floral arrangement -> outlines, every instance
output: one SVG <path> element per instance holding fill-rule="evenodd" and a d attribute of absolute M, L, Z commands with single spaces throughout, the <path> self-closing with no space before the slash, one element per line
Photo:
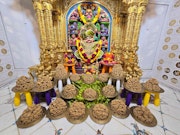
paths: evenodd
<path fill-rule="evenodd" d="M 75 101 L 84 102 L 87 108 L 89 108 L 94 105 L 98 103 L 103 103 L 108 104 L 110 101 L 110 99 L 105 97 L 106 96 L 103 96 L 101 91 L 104 86 L 106 86 L 106 83 L 101 82 L 98 80 L 97 79 L 94 83 L 88 84 L 85 83 L 81 80 L 80 80 L 76 82 L 73 82 L 73 84 L 78 90 L 78 94 L 75 99 Z M 83 92 L 87 89 L 90 88 L 91 88 L 97 92 L 98 96 L 98 98 L 97 99 L 93 101 L 89 101 L 85 100 L 83 96 Z M 74 100 L 71 100 L 67 103 L 71 104 Z"/>
<path fill-rule="evenodd" d="M 102 45 L 102 41 L 100 39 L 97 45 L 96 46 L 95 52 L 89 57 L 88 56 L 85 52 L 83 48 L 80 43 L 80 40 L 76 40 L 76 45 L 80 56 L 84 62 L 89 63 L 93 63 L 95 60 L 96 62 L 96 60 L 98 57 L 100 53 Z"/>
<path fill-rule="evenodd" d="M 86 17 L 82 14 L 81 9 L 81 4 L 79 4 L 77 10 L 78 8 L 78 12 L 80 16 L 81 21 L 85 24 L 87 23 Z M 92 24 L 93 22 L 93 24 L 97 22 L 100 15 L 101 9 L 98 5 L 97 14 L 93 19 L 91 22 Z"/>

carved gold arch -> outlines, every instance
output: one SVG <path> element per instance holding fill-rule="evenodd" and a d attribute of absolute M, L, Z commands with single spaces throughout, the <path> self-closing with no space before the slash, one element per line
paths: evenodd
<path fill-rule="evenodd" d="M 119 19 L 118 15 L 120 12 L 121 2 L 118 2 L 118 0 L 114 1 L 110 0 L 106 1 L 102 0 L 97 0 L 95 1 L 91 0 L 91 1 L 99 4 L 104 6 L 110 13 L 112 16 L 112 30 L 111 41 L 113 41 L 117 39 L 120 29 L 119 22 L 118 24 Z M 66 14 L 70 8 L 71 7 L 77 3 L 78 1 L 78 3 L 85 2 L 90 2 L 87 0 L 81 0 L 83 1 L 75 0 L 65 0 L 60 2 L 60 5 L 64 5 L 65 8 L 64 9 L 62 13 L 62 19 L 61 17 L 62 23 L 61 27 L 62 29 L 60 30 L 65 31 L 66 25 L 65 27 L 66 23 L 65 20 Z M 60 37 L 63 39 L 61 40 L 63 40 L 67 39 L 63 36 L 67 36 L 65 35 Z"/>
<path fill-rule="evenodd" d="M 138 65 L 138 57 L 136 53 L 138 49 L 138 40 L 141 23 L 142 17 L 146 6 L 149 0 L 105 0 L 107 1 L 101 0 L 81 0 L 83 1 L 75 0 L 33 0 L 33 5 L 36 12 L 37 19 L 39 27 L 40 35 L 40 45 L 39 43 L 40 51 L 40 64 L 32 67 L 30 67 L 29 74 L 34 72 L 37 76 L 42 74 L 47 75 L 53 76 L 54 71 L 58 63 L 63 63 L 63 54 L 66 49 L 66 22 L 65 18 L 69 8 L 78 2 L 95 2 L 100 4 L 109 10 L 112 16 L 112 25 L 111 46 L 111 50 L 115 55 L 117 61 L 122 64 L 123 67 L 126 74 L 126 79 L 134 77 L 139 77 L 143 74 Z"/>
<path fill-rule="evenodd" d="M 69 1 L 64 1 L 64 7 L 65 7 L 62 13 L 62 19 L 61 17 L 62 22 L 61 29 L 63 31 L 67 31 L 65 30 L 66 26 L 66 20 L 65 20 L 67 13 L 72 6 L 78 3 L 85 2 L 91 2 L 87 0 L 80 0 L 82 1 L 78 0 L 71 0 L 68 2 Z M 115 15 L 112 15 L 116 12 L 113 10 L 111 10 L 111 6 L 107 5 L 109 4 L 107 3 L 102 0 L 98 0 L 94 1 L 91 1 L 97 3 L 104 6 L 110 13 L 112 16 L 112 17 Z M 63 40 L 66 40 L 66 36 L 65 38 L 66 35 L 65 35 L 61 36 L 62 41 Z M 63 5 L 63 1 L 61 1 L 60 5 Z M 115 30 L 116 29 L 111 29 L 114 30 L 114 31 L 111 32 L 114 33 L 115 33 Z M 118 23 L 115 23 L 111 25 L 114 26 L 116 25 L 113 25 Z M 114 22 L 114 20 L 112 21 Z M 113 35 L 112 37 L 114 37 Z"/>

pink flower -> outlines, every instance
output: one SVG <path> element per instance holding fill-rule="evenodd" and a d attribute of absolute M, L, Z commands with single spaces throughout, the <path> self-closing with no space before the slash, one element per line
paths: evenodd
<path fill-rule="evenodd" d="M 83 48 L 80 48 L 80 51 L 83 51 Z"/>
<path fill-rule="evenodd" d="M 93 58 L 97 55 L 94 54 L 92 54 L 92 58 Z"/>
<path fill-rule="evenodd" d="M 104 60 L 105 63 L 108 63 L 108 60 Z"/>
<path fill-rule="evenodd" d="M 87 63 L 90 63 L 90 59 L 89 60 L 88 58 Z"/>
<path fill-rule="evenodd" d="M 83 53 L 82 55 L 86 58 L 87 58 L 87 54 Z"/>
<path fill-rule="evenodd" d="M 70 64 L 73 62 L 70 60 L 69 59 L 67 63 Z"/>

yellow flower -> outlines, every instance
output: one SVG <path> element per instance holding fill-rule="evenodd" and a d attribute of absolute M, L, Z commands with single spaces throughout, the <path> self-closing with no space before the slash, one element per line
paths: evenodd
<path fill-rule="evenodd" d="M 81 4 L 79 4 L 77 10 L 78 8 L 78 12 L 80 16 L 80 18 L 85 25 L 87 22 L 84 15 L 82 14 L 81 9 Z M 92 23 L 96 23 L 99 17 L 101 9 L 99 5 L 98 7 L 97 14 L 92 21 Z"/>

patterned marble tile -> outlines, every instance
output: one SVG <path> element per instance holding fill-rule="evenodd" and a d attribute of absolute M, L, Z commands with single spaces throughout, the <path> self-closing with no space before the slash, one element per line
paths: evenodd
<path fill-rule="evenodd" d="M 162 96 L 161 94 L 160 96 L 161 101 L 163 99 L 167 99 L 167 98 L 171 100 L 177 99 L 176 95 L 173 93 L 175 92 L 171 93 L 170 91 L 169 95 L 167 92 L 167 94 L 161 93 L 165 95 Z M 171 89 L 171 91 L 172 91 L 172 90 Z"/>
<path fill-rule="evenodd" d="M 127 128 L 128 127 L 116 120 L 117 119 L 112 118 L 110 122 L 106 124 L 102 131 L 103 134 L 106 135 L 121 135 L 128 134 L 132 134 L 132 133 L 131 129 Z"/>
<path fill-rule="evenodd" d="M 157 120 L 157 125 L 163 126 L 162 113 L 161 111 L 158 111 L 150 109 L 151 113 L 154 115 Z"/>
<path fill-rule="evenodd" d="M 10 93 L 12 99 L 14 99 L 15 93 L 12 91 L 8 92 Z"/>
<path fill-rule="evenodd" d="M 7 113 L 12 111 L 13 109 L 12 104 L 0 104 L 0 108 L 4 108 L 0 110 L 0 117 Z"/>
<path fill-rule="evenodd" d="M 132 130 L 133 126 L 132 123 L 135 123 L 135 121 L 133 117 L 132 118 L 131 113 L 127 118 L 124 119 L 120 119 L 113 116 L 113 119 L 117 120 L 119 123 L 125 127 L 126 127 L 126 129 Z"/>
<path fill-rule="evenodd" d="M 166 130 L 165 133 L 167 135 L 179 135 L 171 131 Z"/>
<path fill-rule="evenodd" d="M 5 96 L 9 94 L 9 90 L 7 85 L 6 87 L 4 87 L 0 88 L 0 97 Z"/>
<path fill-rule="evenodd" d="M 161 105 L 162 111 L 164 114 L 164 115 L 168 115 L 168 116 L 179 120 L 180 122 L 180 117 L 179 112 L 180 114 L 179 110 L 180 108 L 178 107 L 167 105 Z"/>
<path fill-rule="evenodd" d="M 150 103 L 149 103 L 147 107 L 151 110 L 161 111 L 160 110 L 160 106 L 155 106 L 154 104 Z"/>
<path fill-rule="evenodd" d="M 32 133 L 30 134 L 33 135 L 54 135 L 56 130 L 55 129 L 51 122 L 47 122 L 46 124 L 36 130 Z"/>
<path fill-rule="evenodd" d="M 172 100 L 175 95 L 174 92 L 171 88 L 169 88 L 163 85 L 160 85 L 161 88 L 164 89 L 164 93 L 159 94 L 161 95 L 159 96 L 164 97 L 172 98 Z"/>
<path fill-rule="evenodd" d="M 18 119 L 23 112 L 27 107 L 25 103 L 24 105 L 22 105 L 16 108 L 14 108 L 15 116 L 16 114 L 16 119 Z"/>
<path fill-rule="evenodd" d="M 150 127 L 144 126 L 138 123 L 137 122 L 137 127 L 138 125 L 139 130 L 144 131 L 147 133 L 149 134 L 147 135 L 165 135 L 165 133 L 163 129 L 164 128 L 160 128 L 162 127 L 158 125 L 154 127 Z"/>
<path fill-rule="evenodd" d="M 10 90 L 16 85 L 16 81 L 14 81 L 10 83 L 9 82 L 8 86 Z"/>
<path fill-rule="evenodd" d="M 62 135 L 96 135 L 96 131 L 95 131 L 84 122 L 80 124 L 78 124 L 73 126 L 72 129 L 64 134 Z"/>
<path fill-rule="evenodd" d="M 9 127 L 5 129 L 0 131 L 0 134 L 3 135 L 13 135 L 11 134 L 15 135 L 19 135 L 19 133 L 16 125 L 14 125 L 16 124 L 12 125 Z"/>
<path fill-rule="evenodd" d="M 12 112 L 9 112 L 4 115 L 0 117 L 0 133 L 1 131 L 1 130 L 5 130 L 7 128 L 11 127 L 15 122 L 14 112 L 10 111 Z"/>
<path fill-rule="evenodd" d="M 13 101 L 12 99 L 12 104 L 14 109 L 17 110 L 15 109 L 19 109 L 23 107 L 24 109 L 27 108 L 27 104 L 23 101 L 22 100 L 19 106 L 15 106 L 13 102 Z"/>
<path fill-rule="evenodd" d="M 65 134 L 67 131 L 68 133 L 68 130 L 74 125 L 70 123 L 69 123 L 66 118 L 60 118 L 62 119 L 54 120 L 51 121 L 54 126 L 55 126 L 56 130 L 62 129 L 62 132 L 61 130 L 62 134 Z"/>
<path fill-rule="evenodd" d="M 180 89 L 179 91 L 175 90 L 174 91 L 174 92 L 176 96 L 180 103 Z"/>
<path fill-rule="evenodd" d="M 172 98 L 164 97 L 161 98 L 162 102 L 161 105 L 165 104 L 166 105 L 172 106 L 172 107 L 180 109 L 180 105 L 179 107 L 180 102 L 177 100 L 175 96 L 174 96 L 172 100 Z M 170 94 L 170 96 L 171 96 L 171 95 Z"/>
<path fill-rule="evenodd" d="M 90 116 L 89 115 L 85 122 L 96 131 L 98 130 L 102 130 L 104 126 L 105 125 L 98 124 L 91 120 Z"/>
<path fill-rule="evenodd" d="M 0 99 L 0 104 L 5 104 L 12 100 L 11 96 L 9 94 L 5 96 L 1 96 Z"/>
<path fill-rule="evenodd" d="M 180 120 L 178 120 L 167 115 L 163 114 L 162 117 L 163 115 L 164 127 L 166 128 L 170 131 L 175 133 L 178 134 L 180 133 Z"/>

